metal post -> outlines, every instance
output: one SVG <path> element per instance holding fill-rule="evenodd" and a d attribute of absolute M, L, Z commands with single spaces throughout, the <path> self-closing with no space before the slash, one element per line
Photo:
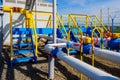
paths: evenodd
<path fill-rule="evenodd" d="M 35 3 L 35 26 L 37 29 L 37 13 L 36 15 L 37 8 L 37 4 L 38 0 L 36 0 Z"/>
<path fill-rule="evenodd" d="M 114 19 L 112 17 L 112 33 L 114 33 Z"/>
<path fill-rule="evenodd" d="M 3 6 L 1 6 L 0 9 L 0 22 L 1 20 L 0 25 L 0 52 L 2 52 L 3 42 L 3 13 L 4 15 L 3 10 Z"/>
<path fill-rule="evenodd" d="M 88 21 L 88 16 L 86 16 L 86 27 L 88 27 L 89 26 Z"/>
<path fill-rule="evenodd" d="M 110 14 L 109 13 L 110 9 L 108 7 L 108 26 L 110 31 L 111 31 L 110 24 Z"/>
<path fill-rule="evenodd" d="M 56 43 L 56 0 L 53 0 L 53 33 L 54 43 Z"/>
<path fill-rule="evenodd" d="M 53 0 L 53 43 L 56 43 L 56 0 Z M 49 56 L 48 70 L 49 74 L 49 79 L 54 79 L 54 58 L 53 58 Z"/>
<path fill-rule="evenodd" d="M 100 19 L 102 22 L 102 9 L 100 9 Z"/>

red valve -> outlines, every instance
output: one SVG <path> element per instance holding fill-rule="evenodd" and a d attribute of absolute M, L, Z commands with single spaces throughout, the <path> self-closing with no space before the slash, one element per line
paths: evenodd
<path fill-rule="evenodd" d="M 78 44 L 73 44 L 73 46 L 81 46 Z"/>
<path fill-rule="evenodd" d="M 13 7 L 13 12 L 20 12 L 20 9 L 22 8 L 17 7 Z"/>
<path fill-rule="evenodd" d="M 18 8 L 18 12 L 20 12 L 20 9 L 22 8 Z"/>
<path fill-rule="evenodd" d="M 15 7 L 13 7 L 13 11 L 16 12 L 17 10 L 17 8 Z"/>

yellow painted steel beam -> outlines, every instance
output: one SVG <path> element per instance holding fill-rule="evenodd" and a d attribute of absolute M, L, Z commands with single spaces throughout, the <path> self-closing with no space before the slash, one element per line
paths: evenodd
<path fill-rule="evenodd" d="M 92 37 L 91 35 L 92 45 L 92 66 L 94 66 L 94 37 L 93 36 L 96 29 L 98 31 L 100 35 L 100 39 L 104 38 L 103 37 L 102 33 L 99 31 L 99 27 L 95 27 L 92 31 Z M 103 49 L 103 45 L 102 43 L 102 47 Z M 98 37 L 98 36 L 97 35 L 97 37 Z M 92 41 L 92 39 L 93 39 L 93 40 Z"/>
<path fill-rule="evenodd" d="M 68 35 L 63 23 L 62 20 L 61 20 L 59 15 L 57 13 L 57 21 L 58 19 L 60 23 L 65 32 L 65 33 L 68 38 Z"/>
<path fill-rule="evenodd" d="M 72 16 L 82 16 L 86 17 L 88 15 L 86 14 L 69 14 Z"/>
<path fill-rule="evenodd" d="M 46 22 L 51 21 L 53 20 L 48 20 L 40 19 L 36 19 L 37 22 Z"/>
<path fill-rule="evenodd" d="M 47 21 L 47 23 L 46 28 L 50 26 L 51 27 L 52 27 L 52 23 L 51 22 L 52 16 L 50 15 Z"/>
<path fill-rule="evenodd" d="M 53 14 L 45 13 L 33 13 L 34 15 L 45 16 L 49 16 Z"/>
<path fill-rule="evenodd" d="M 32 10 L 31 12 L 36 13 L 43 13 L 52 14 L 52 12 L 51 12 L 39 11 Z"/>

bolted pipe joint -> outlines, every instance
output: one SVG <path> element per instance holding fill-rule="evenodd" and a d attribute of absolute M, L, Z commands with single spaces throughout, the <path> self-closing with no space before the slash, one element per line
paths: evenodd
<path fill-rule="evenodd" d="M 69 48 L 73 47 L 72 46 L 72 43 L 68 42 L 67 43 L 66 47 Z"/>
<path fill-rule="evenodd" d="M 55 58 L 57 58 L 57 56 L 56 56 L 59 51 L 60 53 L 61 49 L 57 47 L 55 47 L 55 49 L 51 51 L 51 55 Z"/>
<path fill-rule="evenodd" d="M 84 44 L 83 47 L 83 53 L 86 54 L 90 54 L 90 52 L 89 52 L 92 46 L 91 44 Z"/>

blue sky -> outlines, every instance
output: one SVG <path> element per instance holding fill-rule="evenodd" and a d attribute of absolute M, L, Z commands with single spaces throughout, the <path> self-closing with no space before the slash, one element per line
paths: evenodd
<path fill-rule="evenodd" d="M 103 15 L 104 19 L 107 19 L 107 16 L 108 8 L 110 8 L 110 15 L 112 16 L 116 16 L 116 20 L 120 22 L 120 0 L 57 0 L 57 4 L 58 4 L 57 10 L 59 14 L 67 14 L 71 13 L 82 14 L 95 15 L 99 16 L 100 14 L 100 10 L 102 7 L 103 11 Z M 53 1 L 51 0 L 45 0 L 51 2 Z"/>

